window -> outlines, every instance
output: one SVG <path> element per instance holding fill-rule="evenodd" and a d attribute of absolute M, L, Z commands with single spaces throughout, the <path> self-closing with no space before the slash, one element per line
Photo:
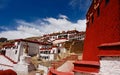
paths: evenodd
<path fill-rule="evenodd" d="M 54 53 L 55 53 L 54 49 L 53 52 Z"/>
<path fill-rule="evenodd" d="M 97 10 L 97 16 L 100 16 L 100 7 L 98 7 Z"/>
<path fill-rule="evenodd" d="M 107 5 L 108 4 L 110 0 L 105 0 L 105 4 Z"/>
<path fill-rule="evenodd" d="M 60 49 L 58 49 L 58 53 L 60 53 Z"/>
<path fill-rule="evenodd" d="M 50 58 L 48 57 L 47 55 L 46 59 Z"/>
<path fill-rule="evenodd" d="M 92 14 L 92 24 L 94 21 L 94 16 Z"/>
<path fill-rule="evenodd" d="M 45 59 L 47 58 L 45 57 L 44 57 Z"/>
<path fill-rule="evenodd" d="M 47 53 L 50 54 L 50 51 Z"/>
<path fill-rule="evenodd" d="M 89 21 L 85 24 L 87 24 L 87 27 L 89 27 Z"/>
<path fill-rule="evenodd" d="M 21 42 L 18 42 L 18 46 L 20 43 Z"/>
<path fill-rule="evenodd" d="M 17 50 L 16 49 L 15 54 L 17 54 Z"/>
<path fill-rule="evenodd" d="M 47 54 L 47 51 L 45 51 L 44 54 Z"/>

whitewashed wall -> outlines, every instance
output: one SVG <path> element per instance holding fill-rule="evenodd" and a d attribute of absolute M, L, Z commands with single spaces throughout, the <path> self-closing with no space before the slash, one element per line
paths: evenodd
<path fill-rule="evenodd" d="M 55 48 L 52 48 L 51 53 L 55 53 L 53 54 L 58 53 L 58 51 L 57 47 L 53 47 Z"/>
<path fill-rule="evenodd" d="M 98 74 L 103 75 L 120 75 L 120 57 L 101 57 L 100 64 L 100 73 Z"/>
<path fill-rule="evenodd" d="M 0 65 L 0 70 L 3 70 L 12 69 L 13 71 L 13 67 L 2 65 Z"/>
<path fill-rule="evenodd" d="M 14 67 L 14 69 L 17 74 L 18 75 L 28 75 L 28 65 L 24 64 L 16 64 Z"/>
<path fill-rule="evenodd" d="M 17 59 L 18 53 L 18 49 L 6 49 L 6 54 L 5 55 L 16 62 L 18 62 L 18 57 Z"/>
<path fill-rule="evenodd" d="M 66 53 L 67 52 L 66 48 L 62 47 L 63 48 L 60 48 L 61 53 Z"/>
<path fill-rule="evenodd" d="M 2 55 L 0 55 L 0 70 L 13 69 L 14 64 L 12 62 Z"/>
<path fill-rule="evenodd" d="M 44 75 L 47 75 L 48 71 L 48 67 L 40 65 L 38 67 L 39 70 L 44 70 Z"/>

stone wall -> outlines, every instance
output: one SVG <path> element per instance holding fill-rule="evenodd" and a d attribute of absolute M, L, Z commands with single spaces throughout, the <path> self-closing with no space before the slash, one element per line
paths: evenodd
<path fill-rule="evenodd" d="M 120 57 L 101 57 L 100 64 L 100 75 L 120 75 Z"/>

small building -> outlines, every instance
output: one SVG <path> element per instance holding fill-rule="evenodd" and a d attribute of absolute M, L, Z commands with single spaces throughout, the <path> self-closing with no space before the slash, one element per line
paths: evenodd
<path fill-rule="evenodd" d="M 29 56 L 34 56 L 38 54 L 39 48 L 39 42 L 31 41 L 22 39 L 18 39 L 16 40 L 15 41 L 15 42 L 11 44 L 7 44 L 3 45 L 2 51 L 3 50 L 5 50 L 5 56 L 9 57 L 11 59 L 16 62 L 18 62 L 20 60 L 20 56 L 24 54 L 25 53 Z"/>
<path fill-rule="evenodd" d="M 54 33 L 50 35 L 49 36 L 49 41 L 53 42 L 54 41 L 58 39 L 62 39 L 75 40 L 84 40 L 85 34 L 85 32 L 80 32 L 75 29 L 76 30 L 65 31 L 67 32 L 63 31 L 60 33 L 61 32 L 57 33 Z"/>
<path fill-rule="evenodd" d="M 2 50 L 4 51 L 4 55 L 0 55 L 0 67 L 1 65 L 0 69 L 7 70 L 7 69 L 11 69 L 15 71 L 18 75 L 20 74 L 23 75 L 27 75 L 28 73 L 29 72 L 34 70 L 35 72 L 35 64 L 34 66 L 31 60 L 30 62 L 31 58 L 31 57 L 36 56 L 39 54 L 39 42 L 33 41 L 22 39 L 17 39 L 16 41 L 15 39 L 13 43 L 3 45 L 3 46 Z M 32 69 L 31 67 L 32 65 Z"/>
<path fill-rule="evenodd" d="M 54 60 L 56 59 L 56 55 L 58 52 L 58 47 L 57 46 L 53 46 L 49 47 L 46 46 L 45 48 L 40 48 L 39 52 L 40 56 L 41 59 L 49 61 Z"/>

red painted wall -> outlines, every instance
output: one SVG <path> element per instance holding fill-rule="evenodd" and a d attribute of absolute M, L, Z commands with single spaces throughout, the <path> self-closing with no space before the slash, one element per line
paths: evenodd
<path fill-rule="evenodd" d="M 110 3 L 106 4 L 105 3 L 106 0 L 101 0 L 100 5 L 100 14 L 98 17 L 97 12 L 97 8 L 95 11 L 92 7 L 94 6 L 92 5 L 88 12 L 87 17 L 87 18 L 89 17 L 89 13 L 93 12 L 94 19 L 93 23 L 91 22 L 92 18 L 93 17 L 90 17 L 89 22 L 90 23 L 87 23 L 86 35 L 84 47 L 83 58 L 83 60 L 92 61 L 98 61 L 99 59 L 98 55 L 99 51 L 98 45 L 99 46 L 101 44 L 105 43 L 109 43 L 116 42 L 120 41 L 120 0 L 109 0 L 109 2 Z M 100 0 L 95 0 L 98 1 Z"/>
<path fill-rule="evenodd" d="M 2 71 L 4 70 L 0 70 L 0 75 L 17 75 L 17 73 L 12 70 L 9 69 L 7 70 Z"/>

